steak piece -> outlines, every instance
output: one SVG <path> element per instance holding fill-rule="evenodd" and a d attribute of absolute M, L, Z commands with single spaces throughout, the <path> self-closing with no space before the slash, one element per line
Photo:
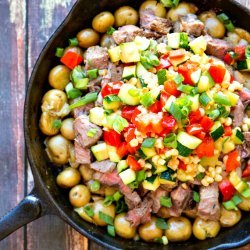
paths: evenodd
<path fill-rule="evenodd" d="M 239 127 L 243 125 L 244 112 L 245 108 L 241 100 L 239 99 L 238 103 L 237 104 L 233 110 L 232 110 L 231 114 L 233 117 L 233 126 L 235 127 Z"/>
<path fill-rule="evenodd" d="M 101 85 L 104 86 L 104 84 L 111 82 L 115 82 L 120 81 L 122 80 L 123 68 L 123 66 L 117 66 L 113 63 L 109 63 L 108 67 L 108 71 L 107 75 L 104 76 L 102 81 Z"/>
<path fill-rule="evenodd" d="M 73 126 L 75 134 L 75 140 L 83 147 L 88 147 L 93 145 L 98 142 L 102 135 L 102 129 L 96 125 L 90 122 L 89 119 L 86 115 L 81 115 L 74 120 Z M 87 134 L 90 129 L 95 131 L 95 134 L 92 136 L 94 137 L 89 137 Z"/>
<path fill-rule="evenodd" d="M 116 165 L 117 164 L 108 160 L 103 160 L 105 161 L 97 161 L 90 164 L 90 168 L 94 170 L 98 171 L 102 173 L 108 173 L 113 172 L 114 168 L 115 170 Z"/>
<path fill-rule="evenodd" d="M 91 162 L 91 154 L 89 149 L 83 147 L 76 141 L 74 142 L 75 150 L 75 159 L 76 163 L 83 164 L 90 164 Z"/>
<path fill-rule="evenodd" d="M 209 55 L 215 56 L 216 57 L 222 60 L 223 60 L 225 55 L 227 51 L 229 51 L 233 49 L 233 45 L 229 42 L 221 39 L 212 38 L 211 36 L 207 35 L 204 37 L 207 42 L 207 48 L 205 52 Z"/>
<path fill-rule="evenodd" d="M 138 36 L 143 36 L 143 30 L 134 25 L 126 25 L 121 27 L 112 34 L 114 40 L 117 45 L 118 43 L 118 45 L 122 43 L 134 41 L 135 37 Z"/>
<path fill-rule="evenodd" d="M 94 103 L 89 103 L 89 104 L 76 108 L 73 109 L 71 113 L 72 113 L 72 114 L 75 119 L 82 115 L 88 115 L 90 110 L 90 109 L 94 108 L 95 104 L 94 106 Z M 75 99 L 74 99 L 72 103 L 72 104 L 76 102 L 81 99 L 80 97 Z"/>
<path fill-rule="evenodd" d="M 242 160 L 243 160 L 250 157 L 250 149 L 246 142 L 244 142 L 244 143 L 240 145 L 236 145 L 236 149 L 237 149 Z"/>
<path fill-rule="evenodd" d="M 200 195 L 200 201 L 197 208 L 198 209 L 197 214 L 199 217 L 205 220 L 211 220 L 215 221 L 219 220 L 220 216 L 219 194 L 218 184 L 215 181 L 213 184 L 211 184 L 207 187 L 202 186 L 200 189 L 199 193 Z"/>
<path fill-rule="evenodd" d="M 245 108 L 249 105 L 250 101 L 250 93 L 249 89 L 248 89 L 244 87 L 239 93 L 240 99 L 242 102 Z"/>
<path fill-rule="evenodd" d="M 90 92 L 99 92 L 101 89 L 101 85 L 102 79 L 103 77 L 101 76 L 99 76 L 95 79 L 90 80 L 88 85 L 89 91 Z"/>
<path fill-rule="evenodd" d="M 173 26 L 173 25 L 172 21 L 166 18 L 163 18 L 155 16 L 152 11 L 148 10 L 146 10 L 140 12 L 140 26 L 145 30 L 155 32 L 159 34 L 160 35 L 165 35 L 169 33 Z"/>
<path fill-rule="evenodd" d="M 107 48 L 105 48 L 98 46 L 91 46 L 93 47 L 89 47 L 86 52 L 85 67 L 87 70 L 90 69 L 105 69 L 108 67 L 109 57 L 107 50 Z"/>
<path fill-rule="evenodd" d="M 159 211 L 161 207 L 160 200 L 161 197 L 167 196 L 168 192 L 165 190 L 161 188 L 159 188 L 153 192 L 149 192 L 151 193 L 148 195 L 152 200 L 153 201 L 152 210 L 153 213 L 157 213 Z"/>
<path fill-rule="evenodd" d="M 131 224 L 131 226 L 136 227 L 141 224 L 149 222 L 151 219 L 151 213 L 152 209 L 153 201 L 149 196 L 146 196 L 140 205 L 140 206 L 129 211 L 126 217 L 126 218 Z"/>

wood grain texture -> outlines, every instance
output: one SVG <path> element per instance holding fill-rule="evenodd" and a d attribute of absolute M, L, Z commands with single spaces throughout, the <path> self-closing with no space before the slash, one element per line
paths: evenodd
<path fill-rule="evenodd" d="M 64 18 L 76 0 L 0 0 L 0 15 L 2 22 L 0 26 L 0 32 L 1 36 L 0 43 L 0 130 L 0 151 L 1 173 L 0 177 L 1 189 L 0 216 L 16 205 L 33 187 L 33 180 L 31 172 L 26 163 L 22 126 L 23 119 L 22 117 L 25 94 L 25 85 L 37 58 L 44 45 Z M 102 250 L 103 248 L 92 242 L 87 243 L 87 239 L 68 226 L 60 219 L 54 216 L 47 216 L 38 220 L 19 230 L 1 242 L 0 243 L 0 250 L 45 250 L 49 249 L 56 250 Z M 238 1 L 250 9 L 250 0 L 237 0 Z M 250 249 L 249 245 L 240 250 Z"/>

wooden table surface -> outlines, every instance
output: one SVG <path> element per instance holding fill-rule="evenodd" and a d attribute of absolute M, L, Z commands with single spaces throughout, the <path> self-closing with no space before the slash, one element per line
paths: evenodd
<path fill-rule="evenodd" d="M 1 19 L 0 32 L 0 139 L 0 158 L 1 168 L 0 181 L 1 185 L 0 194 L 1 199 L 0 204 L 0 217 L 20 202 L 23 198 L 32 189 L 33 183 L 32 175 L 28 165 L 24 144 L 23 131 L 23 106 L 25 98 L 25 89 L 33 66 L 41 50 L 48 39 L 65 17 L 76 0 L 0 0 L 0 15 Z M 62 220 L 54 216 L 45 216 L 30 224 L 18 230 L 0 243 L 0 250 L 45 250 L 49 249 L 54 250 L 73 250 L 102 249 L 82 236 L 63 222 Z M 249 8 L 250 8 L 250 0 L 237 0 Z M 250 249 L 249 246 L 243 249 Z"/>

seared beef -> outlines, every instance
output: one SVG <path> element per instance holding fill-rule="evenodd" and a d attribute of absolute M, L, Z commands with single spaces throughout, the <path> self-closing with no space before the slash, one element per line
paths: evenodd
<path fill-rule="evenodd" d="M 141 202 L 141 199 L 137 192 L 135 191 L 131 193 L 131 191 L 129 192 L 124 193 L 124 188 L 123 190 L 122 194 L 123 193 L 125 197 L 125 201 L 129 209 L 133 209 L 138 206 Z"/>
<path fill-rule="evenodd" d="M 77 163 L 82 164 L 90 164 L 91 162 L 91 155 L 90 150 L 81 146 L 81 144 L 79 144 L 76 140 L 74 144 L 75 148 L 75 158 Z"/>
<path fill-rule="evenodd" d="M 240 92 L 239 91 L 240 99 L 242 102 L 245 108 L 249 105 L 250 101 L 250 93 L 249 89 L 245 88 L 243 88 Z"/>
<path fill-rule="evenodd" d="M 246 145 L 249 147 L 250 147 L 250 132 L 243 132 L 245 140 Z"/>
<path fill-rule="evenodd" d="M 75 140 L 82 146 L 84 147 L 88 147 L 98 142 L 102 135 L 102 129 L 96 125 L 90 122 L 88 117 L 84 115 L 82 115 L 75 119 L 73 125 L 76 138 Z M 87 134 L 90 129 L 95 131 L 95 133 L 93 137 L 89 137 Z"/>
<path fill-rule="evenodd" d="M 199 20 L 197 16 L 193 14 L 187 14 L 187 15 L 179 17 L 179 22 L 176 22 L 175 27 L 175 31 L 181 32 L 185 32 L 192 36 L 198 37 L 202 35 L 205 27 L 203 23 Z"/>
<path fill-rule="evenodd" d="M 167 196 L 168 192 L 165 190 L 161 188 L 159 188 L 155 191 L 150 193 L 149 196 L 153 200 L 153 204 L 152 209 L 153 213 L 157 213 L 161 207 L 160 200 L 161 197 Z"/>
<path fill-rule="evenodd" d="M 93 46 L 89 48 L 88 48 L 86 52 L 85 66 L 87 70 L 90 69 L 106 69 L 108 66 L 109 60 L 109 56 L 107 50 L 107 48 L 105 48 L 98 46 Z"/>
<path fill-rule="evenodd" d="M 126 42 L 130 42 L 134 40 L 136 36 L 143 36 L 143 30 L 142 30 L 136 26 L 132 25 L 127 25 L 120 27 L 120 28 L 112 34 L 113 38 L 117 45 L 118 44 L 124 43 Z"/>
<path fill-rule="evenodd" d="M 80 116 L 83 115 L 88 115 L 90 110 L 91 109 L 95 106 L 94 103 L 89 103 L 89 104 L 76 108 L 75 107 L 72 111 L 72 114 L 75 119 Z M 75 99 L 74 99 L 72 103 L 74 103 L 81 99 L 80 97 Z"/>
<path fill-rule="evenodd" d="M 237 104 L 233 110 L 232 110 L 231 114 L 233 117 L 233 126 L 235 127 L 239 127 L 243 125 L 244 112 L 244 108 L 245 109 L 243 104 L 241 100 L 239 100 Z"/>
<path fill-rule="evenodd" d="M 234 79 L 240 83 L 242 83 L 242 84 L 246 82 L 246 79 L 245 78 L 239 71 L 235 70 L 234 69 L 233 74 Z"/>
<path fill-rule="evenodd" d="M 122 80 L 123 68 L 123 66 L 117 66 L 113 63 L 109 63 L 108 67 L 108 71 L 107 75 L 104 76 L 102 82 L 102 86 L 107 83 L 111 82 L 115 82 L 120 81 Z"/>
<path fill-rule="evenodd" d="M 227 41 L 219 39 L 212 38 L 211 36 L 207 35 L 206 34 L 205 38 L 207 42 L 207 47 L 206 52 L 209 56 L 210 55 L 214 56 L 223 60 L 226 53 L 228 51 L 233 49 L 233 45 Z"/>
<path fill-rule="evenodd" d="M 178 186 L 176 189 L 171 192 L 172 206 L 170 209 L 170 215 L 174 217 L 179 217 L 183 211 L 187 206 L 192 198 L 192 191 L 188 185 L 186 189 L 185 190 L 182 186 Z"/>
<path fill-rule="evenodd" d="M 108 173 L 113 172 L 114 168 L 115 170 L 116 165 L 117 164 L 108 160 L 103 160 L 105 161 L 97 161 L 90 164 L 91 169 L 98 171 L 102 173 Z"/>
<path fill-rule="evenodd" d="M 152 11 L 148 10 L 146 10 L 140 12 L 140 26 L 145 30 L 147 30 L 155 32 L 159 34 L 160 35 L 165 35 L 169 33 L 173 26 L 172 21 L 166 18 L 163 18 L 155 16 Z"/>
<path fill-rule="evenodd" d="M 110 173 L 102 173 L 98 172 L 94 173 L 93 178 L 93 179 L 97 180 L 101 182 L 101 184 L 109 186 L 118 186 L 121 181 L 121 179 L 117 173 L 118 172 L 114 171 Z"/>
<path fill-rule="evenodd" d="M 220 216 L 219 194 L 218 184 L 219 183 L 214 182 L 214 183 L 209 185 L 208 187 L 202 186 L 201 187 L 199 192 L 200 196 L 200 201 L 198 204 L 198 210 L 197 215 L 201 218 L 205 220 L 215 220 L 213 221 L 219 220 Z"/>
<path fill-rule="evenodd" d="M 101 88 L 101 84 L 102 80 L 103 77 L 101 76 L 99 76 L 95 79 L 90 80 L 88 85 L 89 89 L 89 92 L 99 92 Z"/>
<path fill-rule="evenodd" d="M 131 225 L 135 227 L 141 224 L 149 222 L 151 219 L 151 213 L 152 209 L 153 201 L 149 196 L 146 196 L 140 205 L 140 206 L 129 211 L 126 218 L 131 224 Z"/>
<path fill-rule="evenodd" d="M 242 159 L 245 159 L 250 157 L 250 149 L 246 142 L 245 142 L 241 145 L 236 145 L 236 149 L 238 150 L 239 154 Z"/>

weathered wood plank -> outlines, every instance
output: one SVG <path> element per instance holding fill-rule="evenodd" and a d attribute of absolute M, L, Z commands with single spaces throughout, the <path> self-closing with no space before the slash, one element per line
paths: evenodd
<path fill-rule="evenodd" d="M 23 107 L 25 92 L 25 37 L 26 33 L 25 29 L 26 15 L 26 1 L 22 0 L 5 0 L 0 2 L 0 14 L 2 22 L 0 26 L 0 32 L 1 36 L 0 43 L 0 90 L 0 128 L 1 132 L 0 137 L 1 144 L 0 149 L 1 175 L 0 174 L 1 192 L 0 217 L 13 207 L 17 205 L 24 196 L 24 148 L 23 129 L 22 125 L 23 121 Z M 24 229 L 22 228 L 0 243 L 0 249 L 17 249 L 15 248 L 23 249 Z"/>

